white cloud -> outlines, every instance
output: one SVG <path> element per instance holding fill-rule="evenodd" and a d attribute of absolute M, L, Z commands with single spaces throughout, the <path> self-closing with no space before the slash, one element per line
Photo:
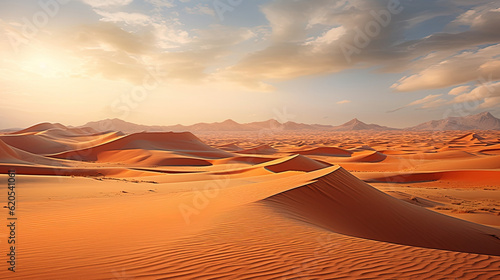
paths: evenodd
<path fill-rule="evenodd" d="M 457 96 L 453 100 L 454 103 L 466 103 L 471 103 L 475 105 L 479 108 L 487 108 L 497 106 L 500 102 L 500 82 L 491 82 L 487 83 L 480 84 L 470 91 Z"/>
<path fill-rule="evenodd" d="M 496 44 L 482 49 L 469 50 L 457 53 L 443 61 L 435 61 L 419 72 L 415 74 L 401 78 L 401 79 L 391 87 L 398 91 L 412 91 L 429 89 L 442 88 L 466 83 L 479 80 L 488 77 L 495 80 L 500 79 L 500 61 L 497 60 L 500 53 L 500 44 Z"/>
<path fill-rule="evenodd" d="M 338 105 L 343 104 L 347 104 L 353 102 L 349 100 L 343 100 L 338 102 L 335 104 L 340 104 Z"/>
<path fill-rule="evenodd" d="M 406 105 L 396 109 L 388 111 L 388 113 L 392 113 L 400 110 L 406 108 L 420 105 L 419 108 L 422 109 L 426 109 L 438 107 L 446 104 L 448 102 L 447 101 L 441 98 L 442 94 L 437 94 L 431 95 L 433 94 L 429 95 L 428 95 L 423 98 L 414 101 Z"/>
<path fill-rule="evenodd" d="M 108 22 L 121 23 L 121 22 L 125 23 L 129 25 L 137 25 L 144 26 L 148 25 L 152 23 L 150 17 L 144 14 L 138 13 L 115 12 L 113 13 L 95 9 L 95 12 L 102 17 L 101 21 Z"/>
<path fill-rule="evenodd" d="M 453 88 L 453 89 L 449 91 L 448 95 L 459 95 L 469 90 L 470 88 L 470 86 L 458 86 L 460 87 Z"/>
<path fill-rule="evenodd" d="M 132 0 L 83 0 L 83 2 L 95 8 L 111 7 L 115 7 L 124 6 L 128 5 L 134 1 Z"/>

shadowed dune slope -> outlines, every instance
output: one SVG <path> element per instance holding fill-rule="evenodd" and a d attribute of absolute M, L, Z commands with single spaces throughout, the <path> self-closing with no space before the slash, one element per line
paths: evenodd
<path fill-rule="evenodd" d="M 66 164 L 61 161 L 57 159 L 53 159 L 34 154 L 12 147 L 5 143 L 0 139 L 0 165 L 16 164 L 31 165 L 35 165 L 39 164 L 51 166 L 65 166 Z"/>
<path fill-rule="evenodd" d="M 352 236 L 399 244 L 454 251 L 493 255 L 500 256 L 500 230 L 468 222 L 440 214 L 412 204 L 399 200 L 379 191 L 355 177 L 344 169 L 339 168 L 326 175 L 318 178 L 316 182 L 280 193 L 263 200 L 264 204 L 289 217 L 335 232 Z"/>
<path fill-rule="evenodd" d="M 73 150 L 86 148 L 102 144 L 121 137 L 120 133 L 113 132 L 105 133 L 101 133 L 93 135 L 86 135 L 74 134 L 68 130 L 54 129 L 44 131 L 35 133 L 15 135 L 13 134 L 1 135 L 0 139 L 11 146 L 30 153 L 42 155 L 49 155 Z"/>
<path fill-rule="evenodd" d="M 11 147 L 5 143 L 1 140 L 0 141 L 0 161 L 3 163 L 17 163 L 22 162 L 22 161 L 16 151 Z"/>
<path fill-rule="evenodd" d="M 88 161 L 96 161 L 100 153 L 112 151 L 135 150 L 154 150 L 173 151 L 180 154 L 184 154 L 193 155 L 198 157 L 215 158 L 224 158 L 233 156 L 232 154 L 209 146 L 204 143 L 198 138 L 191 133 L 187 132 L 179 133 L 170 132 L 166 133 L 161 132 L 157 133 L 138 133 L 126 136 L 110 142 L 90 148 L 51 155 L 51 157 Z"/>
<path fill-rule="evenodd" d="M 278 152 L 277 150 L 272 147 L 268 145 L 261 145 L 259 146 L 241 151 L 239 151 L 236 153 L 243 154 L 264 154 L 262 155 L 269 154 L 273 154 Z"/>
<path fill-rule="evenodd" d="M 37 154 L 46 154 L 57 153 L 69 150 L 71 150 L 71 146 L 67 144 L 57 142 L 47 138 L 41 135 L 7 135 L 3 136 L 0 136 L 0 140 L 8 144 L 13 147 L 32 153 Z"/>

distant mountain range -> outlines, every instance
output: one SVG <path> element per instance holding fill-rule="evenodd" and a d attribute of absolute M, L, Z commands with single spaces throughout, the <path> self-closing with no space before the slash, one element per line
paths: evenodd
<path fill-rule="evenodd" d="M 439 120 L 435 120 L 428 122 L 409 128 L 409 130 L 500 130 L 500 120 L 488 112 L 484 112 L 479 114 L 462 117 L 450 117 L 445 119 Z"/>
<path fill-rule="evenodd" d="M 130 133 L 146 131 L 152 132 L 173 131 L 177 132 L 184 131 L 197 132 L 252 131 L 271 130 L 278 131 L 283 130 L 287 131 L 308 130 L 349 131 L 378 131 L 401 130 L 375 124 L 367 124 L 357 119 L 352 120 L 339 126 L 311 124 L 307 124 L 292 122 L 281 123 L 273 119 L 266 121 L 241 124 L 229 119 L 223 122 L 209 123 L 199 123 L 188 126 L 181 125 L 163 126 L 154 126 L 140 125 L 128 122 L 118 119 L 108 119 L 89 123 L 80 127 L 88 127 L 101 132 L 113 130 L 114 131 L 121 131 L 125 133 Z M 440 120 L 436 120 L 424 123 L 404 130 L 500 130 L 500 119 L 496 118 L 488 112 L 478 114 L 464 117 L 452 117 Z"/>

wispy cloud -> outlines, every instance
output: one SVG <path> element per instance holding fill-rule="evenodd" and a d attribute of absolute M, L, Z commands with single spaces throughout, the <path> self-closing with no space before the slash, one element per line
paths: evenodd
<path fill-rule="evenodd" d="M 392 113 L 408 107 L 416 106 L 420 105 L 419 108 L 421 109 L 425 109 L 434 108 L 445 104 L 447 101 L 441 98 L 442 94 L 438 94 L 434 95 L 429 95 L 421 99 L 416 100 L 406 105 L 393 110 L 388 111 L 387 113 Z"/>
<path fill-rule="evenodd" d="M 341 100 L 343 101 L 339 101 L 335 104 L 347 104 L 353 102 L 349 100 Z"/>

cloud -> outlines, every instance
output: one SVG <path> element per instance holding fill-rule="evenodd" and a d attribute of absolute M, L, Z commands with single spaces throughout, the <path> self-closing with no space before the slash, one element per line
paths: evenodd
<path fill-rule="evenodd" d="M 128 5 L 134 1 L 132 0 L 83 0 L 83 2 L 95 8 L 111 7 L 115 7 L 124 6 Z"/>
<path fill-rule="evenodd" d="M 93 10 L 103 18 L 99 19 L 104 22 L 123 23 L 130 25 L 136 25 L 145 26 L 151 24 L 152 22 L 149 16 L 139 13 L 114 12 L 114 13 L 104 11 L 97 9 Z"/>
<path fill-rule="evenodd" d="M 426 109 L 438 107 L 442 105 L 446 104 L 447 101 L 443 99 L 439 98 L 440 96 L 441 98 L 442 94 L 438 94 L 432 95 L 428 95 L 421 99 L 416 100 L 406 105 L 396 109 L 388 111 L 388 113 L 392 113 L 400 110 L 406 108 L 414 106 L 420 105 L 422 105 L 418 107 L 421 109 Z"/>
<path fill-rule="evenodd" d="M 470 86 L 458 86 L 460 87 L 453 88 L 453 89 L 449 91 L 448 95 L 459 95 L 469 90 L 470 88 Z"/>
<path fill-rule="evenodd" d="M 151 4 L 155 7 L 159 9 L 166 8 L 172 8 L 176 6 L 174 3 L 174 0 L 145 0 L 146 2 Z M 185 1 L 180 1 L 183 2 Z"/>
<path fill-rule="evenodd" d="M 488 77 L 495 79 L 500 79 L 500 60 L 496 60 L 500 53 L 500 44 L 496 44 L 482 49 L 477 48 L 473 50 L 469 50 L 458 53 L 442 61 L 436 61 L 431 65 L 422 70 L 418 73 L 408 76 L 402 78 L 391 87 L 398 91 L 415 91 L 420 90 L 442 88 L 466 83 L 479 80 Z"/>
<path fill-rule="evenodd" d="M 192 14 L 205 15 L 215 16 L 215 11 L 207 5 L 205 5 L 200 3 L 193 7 L 186 7 L 185 9 L 188 14 Z"/>
<path fill-rule="evenodd" d="M 493 82 L 483 83 L 478 85 L 470 91 L 459 95 L 455 97 L 452 101 L 454 103 L 467 103 L 471 107 L 484 108 L 488 108 L 496 106 L 500 103 L 500 82 Z"/>
<path fill-rule="evenodd" d="M 353 102 L 349 100 L 343 100 L 336 103 L 337 104 L 347 104 Z"/>

